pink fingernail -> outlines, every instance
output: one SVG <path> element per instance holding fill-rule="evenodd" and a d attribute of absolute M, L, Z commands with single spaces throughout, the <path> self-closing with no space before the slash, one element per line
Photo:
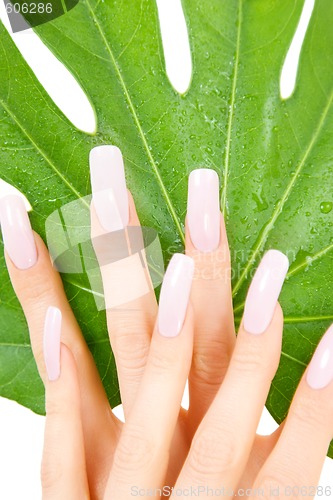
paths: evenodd
<path fill-rule="evenodd" d="M 326 387 L 333 379 L 333 325 L 331 325 L 320 341 L 309 365 L 306 377 L 307 382 L 312 389 L 320 389 Z"/>
<path fill-rule="evenodd" d="M 52 306 L 48 308 L 45 319 L 44 326 L 43 346 L 44 358 L 47 373 L 49 381 L 54 381 L 58 379 L 60 375 L 60 343 L 62 320 L 62 316 L 61 311 L 57 308 Z"/>
<path fill-rule="evenodd" d="M 219 192 L 219 179 L 217 173 L 211 169 L 196 169 L 190 173 L 188 185 L 188 193 L 187 216 L 189 230 L 192 242 L 196 249 L 202 252 L 209 252 L 214 250 L 218 247 L 220 239 L 220 215 Z"/>
<path fill-rule="evenodd" d="M 288 271 L 289 263 L 288 258 L 282 252 L 275 250 L 269 250 L 262 259 L 252 280 L 247 296 L 245 304 L 243 324 L 246 331 L 253 334 L 260 334 L 264 332 L 271 322 L 281 289 Z"/>
<path fill-rule="evenodd" d="M 0 221 L 4 244 L 7 252 L 14 264 L 19 269 L 27 269 L 33 266 L 37 261 L 37 252 L 34 237 L 29 219 L 23 199 L 19 196 L 13 194 L 4 197 L 0 199 Z"/>
<path fill-rule="evenodd" d="M 90 170 L 93 198 L 94 204 L 99 221 L 105 230 L 110 232 L 123 229 L 128 225 L 129 219 L 129 209 L 124 167 L 123 158 L 120 150 L 116 146 L 106 145 L 93 148 L 90 153 Z"/>
<path fill-rule="evenodd" d="M 176 337 L 180 332 L 184 322 L 188 305 L 193 277 L 194 271 L 194 264 L 193 259 L 182 254 L 175 254 L 170 261 L 163 280 L 160 296 L 158 319 L 158 328 L 161 335 L 167 337 Z"/>

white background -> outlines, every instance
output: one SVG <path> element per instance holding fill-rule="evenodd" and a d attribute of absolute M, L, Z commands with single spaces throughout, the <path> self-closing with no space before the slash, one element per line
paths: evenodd
<path fill-rule="evenodd" d="M 0 498 L 4 500 L 33 499 L 41 498 L 39 475 L 44 429 L 44 417 L 39 416 L 11 401 L 0 398 L 0 477 Z M 77 127 L 92 132 L 95 127 L 95 118 L 88 100 L 74 79 L 43 45 L 30 29 L 28 31 L 13 35 L 14 41 L 56 103 Z M 169 76 L 174 86 L 181 92 L 185 91 L 189 84 L 191 73 L 191 63 L 186 29 L 179 0 L 158 0 L 167 68 Z M 281 95 L 287 98 L 291 93 L 295 83 L 298 57 L 302 41 L 311 12 L 315 0 L 306 0 L 300 28 L 285 63 L 281 83 Z M 326 459 L 320 483 L 323 486 L 331 486 L 333 495 L 333 460 Z M 275 430 L 276 424 L 265 409 L 258 431 L 263 434 L 267 434 Z M 2 1 L 0 7 L 0 17 L 9 29 Z M 121 415 L 121 409 L 117 408 L 116 412 Z M 4 188 L 0 184 L 0 195 Z M 186 394 L 183 405 L 187 404 Z"/>

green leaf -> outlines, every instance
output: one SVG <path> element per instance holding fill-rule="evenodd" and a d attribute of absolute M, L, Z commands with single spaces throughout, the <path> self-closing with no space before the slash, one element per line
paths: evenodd
<path fill-rule="evenodd" d="M 166 75 L 156 6 L 154 0 L 132 0 L 130 4 L 115 0 L 81 0 L 77 7 L 61 18 L 34 29 L 42 40 L 67 67 L 84 89 L 94 108 L 97 120 L 97 133 L 89 135 L 77 130 L 56 107 L 19 54 L 4 27 L 0 24 L 0 94 L 1 176 L 26 194 L 34 208 L 32 220 L 34 228 L 45 237 L 45 218 L 59 207 L 89 193 L 88 152 L 95 144 L 112 143 L 118 145 L 124 153 L 128 184 L 133 193 L 142 223 L 159 231 L 166 259 L 176 250 L 182 250 L 188 172 L 197 167 L 205 166 L 215 169 L 221 177 L 221 204 L 225 214 L 233 262 L 233 286 L 236 323 L 240 320 L 245 296 L 251 275 L 264 251 L 273 247 L 286 252 L 292 265 L 280 299 L 286 317 L 281 362 L 267 401 L 267 407 L 279 423 L 284 419 L 297 384 L 322 334 L 333 318 L 333 281 L 332 190 L 333 158 L 331 144 L 333 129 L 333 69 L 332 65 L 333 33 L 331 26 L 333 7 L 331 0 L 316 2 L 301 53 L 296 88 L 291 98 L 283 102 L 279 93 L 279 79 L 283 63 L 298 23 L 303 5 L 302 0 L 183 0 L 193 59 L 193 77 L 189 91 L 181 96 L 173 89 Z M 0 394 L 43 412 L 43 391 L 33 364 L 25 323 L 1 260 Z M 112 404 L 119 402 L 113 358 L 108 345 L 103 313 L 97 313 L 93 298 L 86 290 L 86 277 L 81 275 L 63 275 L 66 291 L 95 358 Z"/>

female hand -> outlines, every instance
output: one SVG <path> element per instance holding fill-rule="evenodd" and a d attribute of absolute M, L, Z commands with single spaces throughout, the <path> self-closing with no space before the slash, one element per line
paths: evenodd
<path fill-rule="evenodd" d="M 329 331 L 324 338 L 295 395 L 287 420 L 271 437 L 261 437 L 254 435 L 280 355 L 283 319 L 277 300 L 287 269 L 287 258 L 277 251 L 268 252 L 259 267 L 247 297 L 244 317 L 235 342 L 230 280 L 230 258 L 223 220 L 220 214 L 218 180 L 214 171 L 200 169 L 190 174 L 186 238 L 186 256 L 174 255 L 164 278 L 156 324 L 157 304 L 152 290 L 124 305 L 107 308 L 108 331 L 116 360 L 126 423 L 122 425 L 111 412 L 91 355 L 84 341 L 65 296 L 59 276 L 52 267 L 46 248 L 40 238 L 32 234 L 26 212 L 20 199 L 11 196 L 1 201 L 0 214 L 10 278 L 27 317 L 35 359 L 46 389 L 46 426 L 42 476 L 44 498 L 107 498 L 124 499 L 139 495 L 138 490 L 157 490 L 165 485 L 173 486 L 186 497 L 188 488 L 203 488 L 200 497 L 210 496 L 209 488 L 224 490 L 223 496 L 235 496 L 240 488 L 261 488 L 270 497 L 270 488 L 279 487 L 280 499 L 289 496 L 284 488 L 298 486 L 306 488 L 302 498 L 313 496 L 332 433 L 333 398 L 332 365 L 333 334 Z M 117 149 L 104 147 L 94 150 L 91 159 L 93 192 L 92 217 L 92 236 L 115 229 L 108 226 L 107 213 L 123 227 L 138 225 L 134 204 L 125 187 L 121 157 Z M 120 275 L 108 266 L 101 268 L 106 300 L 112 304 L 119 293 L 116 280 L 110 283 L 108 277 Z M 124 276 L 125 283 L 135 286 L 142 277 L 142 270 L 134 261 L 130 275 Z M 181 397 L 189 375 L 190 404 L 188 412 L 180 408 Z M 112 167 L 115 171 L 110 186 L 107 173 Z M 109 195 L 98 197 L 97 192 L 109 190 Z M 95 248 L 97 258 L 101 257 L 102 248 Z M 102 190 L 99 184 L 101 179 L 105 181 Z M 43 337 L 45 315 L 44 348 Z"/>

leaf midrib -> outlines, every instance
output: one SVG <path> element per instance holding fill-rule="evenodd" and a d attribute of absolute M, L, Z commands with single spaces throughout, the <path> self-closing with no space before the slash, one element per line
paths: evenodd
<path fill-rule="evenodd" d="M 232 131 L 232 127 L 234 115 L 234 109 L 236 96 L 238 73 L 239 60 L 241 27 L 242 19 L 242 0 L 238 0 L 238 20 L 237 35 L 236 44 L 235 61 L 231 94 L 229 110 L 227 131 L 225 159 L 224 163 L 223 182 L 221 198 L 221 209 L 223 214 L 225 214 L 227 195 L 227 189 L 229 172 L 230 160 L 231 137 Z"/>
<path fill-rule="evenodd" d="M 185 244 L 185 239 L 182 227 L 179 220 L 164 183 L 151 152 L 140 121 L 133 102 L 124 79 L 121 72 L 118 64 L 102 27 L 95 13 L 90 4 L 89 0 L 86 0 L 86 3 L 96 26 L 104 43 L 110 58 L 110 60 L 115 70 L 133 118 L 136 125 L 145 150 L 155 176 L 170 213 L 173 219 L 182 242 Z"/>
<path fill-rule="evenodd" d="M 326 247 L 325 247 L 318 252 L 313 255 L 313 256 L 309 255 L 309 258 L 310 262 L 305 261 L 294 268 L 289 272 L 287 276 L 288 278 L 294 275 L 299 273 L 303 268 L 305 268 L 310 265 L 314 262 L 319 259 L 326 254 L 330 252 L 333 248 L 333 244 L 331 244 Z"/>

